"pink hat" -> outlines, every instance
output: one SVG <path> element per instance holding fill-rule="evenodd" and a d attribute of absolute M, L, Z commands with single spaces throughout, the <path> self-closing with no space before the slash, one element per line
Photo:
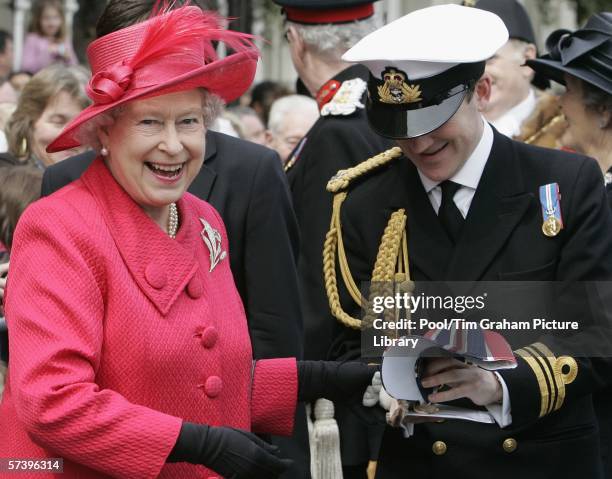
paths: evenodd
<path fill-rule="evenodd" d="M 215 12 L 205 12 L 195 6 L 186 6 L 155 16 L 145 21 L 114 32 L 99 38 L 89 45 L 87 52 L 93 75 L 87 87 L 87 93 L 94 103 L 80 113 L 47 148 L 47 152 L 54 152 L 76 147 L 80 145 L 77 134 L 80 127 L 95 116 L 132 100 L 155 96 L 202 87 L 219 96 L 227 102 L 236 99 L 248 89 L 253 80 L 259 54 L 249 35 L 224 29 L 221 25 L 221 19 Z M 217 58 L 212 41 L 222 41 L 236 52 L 222 59 Z"/>

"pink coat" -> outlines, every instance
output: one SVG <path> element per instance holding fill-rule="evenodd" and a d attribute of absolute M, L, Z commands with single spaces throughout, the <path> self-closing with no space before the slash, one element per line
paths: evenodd
<path fill-rule="evenodd" d="M 183 420 L 277 434 L 290 434 L 297 395 L 295 359 L 258 360 L 254 369 L 245 313 L 234 284 L 227 257 L 223 257 L 211 272 L 210 252 L 203 239 L 203 219 L 222 235 L 219 252 L 228 250 L 224 226 L 217 212 L 208 204 L 186 193 L 179 203 L 180 227 L 175 241 L 171 239 L 141 210 L 114 180 L 103 162 L 98 158 L 79 180 L 26 209 L 15 234 L 6 302 L 7 318 L 10 334 L 10 365 L 7 385 L 0 408 L 0 457 L 29 458 L 64 458 L 64 478 L 210 478 L 218 475 L 202 466 L 164 463 L 174 445 Z M 35 473 L 31 478 L 42 479 L 56 476 Z"/>

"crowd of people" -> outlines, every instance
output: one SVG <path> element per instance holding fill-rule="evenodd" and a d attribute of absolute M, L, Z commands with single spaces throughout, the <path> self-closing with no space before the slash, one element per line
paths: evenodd
<path fill-rule="evenodd" d="M 390 281 L 398 285 L 438 281 L 611 282 L 612 271 L 612 12 L 596 12 L 578 30 L 554 30 L 540 52 L 529 16 L 518 0 L 483 0 L 422 8 L 383 26 L 371 0 L 274 0 L 284 14 L 285 39 L 299 80 L 293 89 L 269 80 L 252 86 L 259 55 L 251 35 L 230 30 L 225 19 L 188 1 L 110 0 L 96 25 L 96 39 L 87 48 L 87 68 L 78 64 L 60 0 L 36 1 L 18 72 L 13 70 L 13 39 L 0 30 L 0 431 L 0 458 L 61 459 L 65 477 L 193 477 L 354 479 L 412 477 L 527 477 L 612 479 L 612 355 L 568 355 L 564 341 L 538 336 L 513 346 L 516 368 L 493 371 L 450 357 L 429 358 L 417 372 L 430 404 L 460 403 L 490 413 L 492 423 L 418 418 L 393 421 L 402 407 L 379 386 L 369 402 L 381 360 L 361 357 L 368 282 Z M 334 422 L 324 431 L 314 425 L 322 411 L 333 411 Z M 58 470 L 22 472 L 28 477 L 53 477 Z M 586 327 L 592 318 L 580 310 L 576 320 Z M 216 55 L 222 42 L 228 56 Z"/>

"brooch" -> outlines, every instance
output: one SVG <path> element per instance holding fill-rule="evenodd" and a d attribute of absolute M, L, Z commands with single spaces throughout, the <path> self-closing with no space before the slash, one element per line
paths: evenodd
<path fill-rule="evenodd" d="M 207 221 L 200 217 L 200 221 L 202 224 L 204 229 L 200 233 L 204 242 L 209 249 L 210 259 L 210 267 L 209 272 L 212 272 L 219 262 L 227 256 L 227 252 L 222 250 L 222 238 L 220 233 L 210 225 Z"/>

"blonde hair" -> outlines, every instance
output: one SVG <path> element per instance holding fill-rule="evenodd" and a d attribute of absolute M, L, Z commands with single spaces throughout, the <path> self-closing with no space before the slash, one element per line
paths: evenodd
<path fill-rule="evenodd" d="M 16 108 L 16 104 L 8 102 L 2 102 L 0 105 L 0 129 L 3 131 L 8 121 L 12 115 Z"/>
<path fill-rule="evenodd" d="M 16 108 L 8 122 L 5 129 L 8 145 L 8 151 L 21 161 L 25 161 L 30 155 L 31 132 L 35 123 L 40 117 L 52 99 L 61 92 L 67 92 L 83 109 L 91 103 L 85 92 L 85 88 L 90 76 L 84 68 L 75 66 L 71 67 L 66 67 L 62 65 L 52 65 L 36 73 L 24 88 L 19 98 Z"/>
<path fill-rule="evenodd" d="M 60 28 L 54 37 L 61 42 L 66 38 L 66 23 L 63 2 L 60 0 L 38 0 L 33 7 L 29 30 L 31 32 L 37 33 L 39 35 L 44 36 L 41 26 L 41 21 L 44 10 L 48 7 L 56 9 L 59 13 L 62 20 Z"/>

